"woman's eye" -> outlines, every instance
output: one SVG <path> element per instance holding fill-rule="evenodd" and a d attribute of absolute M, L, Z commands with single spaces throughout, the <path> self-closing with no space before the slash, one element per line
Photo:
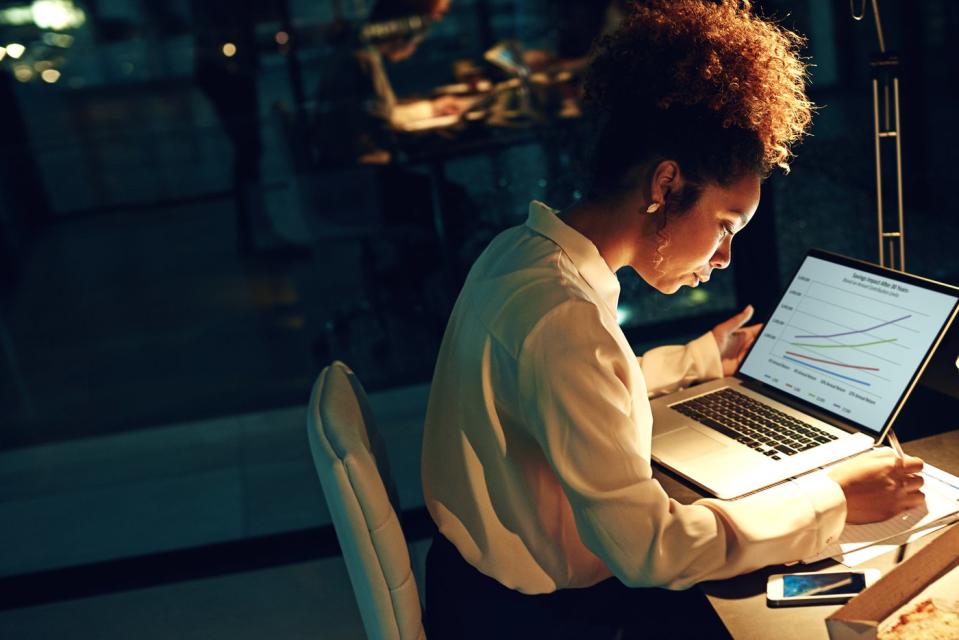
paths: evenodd
<path fill-rule="evenodd" d="M 720 238 L 724 238 L 728 235 L 732 235 L 732 231 L 729 227 L 725 225 L 721 225 L 721 231 Z"/>

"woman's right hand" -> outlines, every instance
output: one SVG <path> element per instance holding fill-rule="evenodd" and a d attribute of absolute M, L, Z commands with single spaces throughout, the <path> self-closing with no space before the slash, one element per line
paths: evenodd
<path fill-rule="evenodd" d="M 919 458 L 907 455 L 903 459 L 890 449 L 885 447 L 861 454 L 838 465 L 828 472 L 829 477 L 838 483 L 844 492 L 847 503 L 847 523 L 856 524 L 883 521 L 907 509 L 923 504 L 926 498 L 921 489 L 924 481 L 920 473 L 924 462 Z"/>

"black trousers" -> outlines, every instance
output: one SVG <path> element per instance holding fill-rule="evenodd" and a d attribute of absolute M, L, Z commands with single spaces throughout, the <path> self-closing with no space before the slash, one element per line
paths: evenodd
<path fill-rule="evenodd" d="M 428 554 L 426 564 L 426 633 L 429 640 L 504 640 L 510 638 L 586 639 L 591 640 L 647 638 L 681 638 L 722 639 L 730 637 L 702 593 L 696 588 L 685 591 L 672 591 L 654 588 L 635 589 L 624 586 L 617 578 L 611 578 L 589 588 L 560 590 L 545 595 L 526 595 L 508 588 L 472 567 L 445 537 L 437 533 Z"/>

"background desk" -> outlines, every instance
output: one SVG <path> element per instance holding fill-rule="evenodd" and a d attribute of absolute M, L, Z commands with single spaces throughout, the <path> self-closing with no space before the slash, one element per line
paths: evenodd
<path fill-rule="evenodd" d="M 825 560 L 815 564 L 798 567 L 773 566 L 728 580 L 704 583 L 699 586 L 706 596 L 732 636 L 737 640 L 767 640 L 773 637 L 780 640 L 828 639 L 824 619 L 840 606 L 828 605 L 781 608 L 771 608 L 766 605 L 765 593 L 767 576 L 776 573 L 820 570 L 836 566 L 832 560 Z M 922 457 L 927 463 L 959 476 L 959 429 L 947 432 L 904 443 L 903 448 L 907 453 Z M 702 493 L 676 476 L 658 467 L 654 467 L 654 474 L 669 495 L 684 503 L 690 503 L 702 497 Z M 884 574 L 897 563 L 898 552 L 891 552 L 861 565 L 881 569 Z M 934 533 L 906 546 L 904 557 L 908 557 L 937 536 Z"/>

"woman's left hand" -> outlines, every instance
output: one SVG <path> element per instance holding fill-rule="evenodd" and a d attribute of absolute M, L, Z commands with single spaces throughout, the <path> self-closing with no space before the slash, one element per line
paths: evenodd
<path fill-rule="evenodd" d="M 756 324 L 746 327 L 742 326 L 750 320 L 754 312 L 752 305 L 747 305 L 741 312 L 716 326 L 711 330 L 719 348 L 724 376 L 731 376 L 737 371 L 746 353 L 757 337 L 762 328 L 763 324 Z"/>

